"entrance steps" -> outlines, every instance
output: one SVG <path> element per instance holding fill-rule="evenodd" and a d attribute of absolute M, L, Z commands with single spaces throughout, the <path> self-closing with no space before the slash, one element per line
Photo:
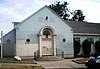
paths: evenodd
<path fill-rule="evenodd" d="M 43 56 L 35 59 L 37 60 L 35 61 L 57 61 L 65 59 L 60 57 L 54 56 Z"/>

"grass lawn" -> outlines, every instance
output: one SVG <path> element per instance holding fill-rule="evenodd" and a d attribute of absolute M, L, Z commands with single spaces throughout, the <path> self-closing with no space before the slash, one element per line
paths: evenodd
<path fill-rule="evenodd" d="M 46 69 L 41 66 L 1 66 L 0 69 Z"/>
<path fill-rule="evenodd" d="M 17 63 L 30 64 L 37 64 L 33 59 L 29 60 L 24 60 L 18 61 L 13 58 L 0 58 L 0 63 Z"/>

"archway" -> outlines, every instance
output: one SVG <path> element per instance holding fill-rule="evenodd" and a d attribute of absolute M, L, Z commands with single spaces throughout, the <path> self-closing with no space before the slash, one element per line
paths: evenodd
<path fill-rule="evenodd" d="M 43 27 L 40 31 L 39 36 L 39 48 L 40 58 L 41 56 L 52 55 L 50 56 L 56 55 L 56 51 L 55 40 L 55 32 L 53 28 L 49 26 L 45 26 L 47 27 Z"/>

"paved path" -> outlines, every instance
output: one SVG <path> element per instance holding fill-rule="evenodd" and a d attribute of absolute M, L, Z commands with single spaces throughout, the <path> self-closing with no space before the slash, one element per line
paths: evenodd
<path fill-rule="evenodd" d="M 63 59 L 65 60 L 55 61 L 37 61 L 36 60 L 37 64 L 26 64 L 12 63 L 0 63 L 0 66 L 42 66 L 47 69 L 69 69 L 67 68 L 77 69 L 78 68 L 83 69 L 87 67 L 83 64 L 78 64 L 72 61 L 72 59 Z"/>
<path fill-rule="evenodd" d="M 68 68 L 85 68 L 87 67 L 83 64 L 78 64 L 74 62 L 72 62 L 72 59 L 63 59 L 65 60 L 57 61 L 38 61 L 37 64 L 42 66 L 46 68 L 47 69 L 53 69 L 54 68 L 58 69 L 62 69 L 65 68 L 63 69 Z"/>

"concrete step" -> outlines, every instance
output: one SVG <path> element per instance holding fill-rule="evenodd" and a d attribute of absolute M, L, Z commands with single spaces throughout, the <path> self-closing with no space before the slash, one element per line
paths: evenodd
<path fill-rule="evenodd" d="M 35 59 L 38 61 L 57 61 L 65 59 L 60 57 L 54 56 L 43 56 Z"/>
<path fill-rule="evenodd" d="M 20 57 L 21 59 L 26 61 L 26 60 L 30 61 L 34 60 L 34 57 L 32 56 L 22 56 Z"/>

